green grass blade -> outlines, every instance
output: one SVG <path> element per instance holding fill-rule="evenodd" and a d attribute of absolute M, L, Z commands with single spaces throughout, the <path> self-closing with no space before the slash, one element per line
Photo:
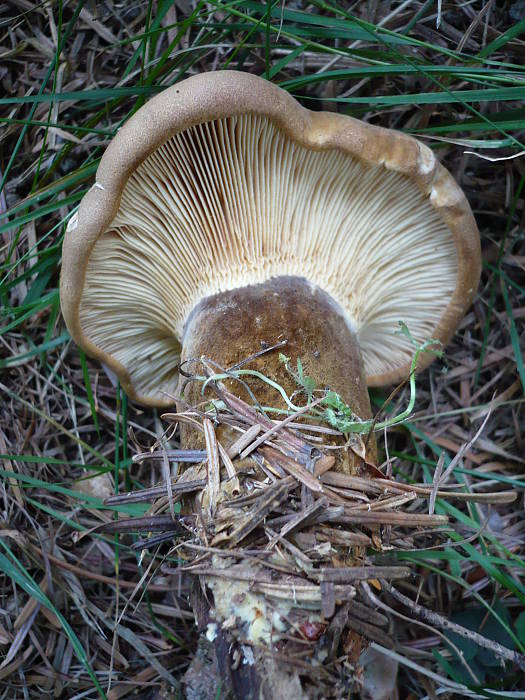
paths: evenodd
<path fill-rule="evenodd" d="M 107 700 L 106 696 L 98 681 L 95 673 L 91 666 L 87 655 L 81 643 L 76 634 L 64 616 L 43 592 L 36 582 L 26 570 L 2 539 L 0 539 L 0 544 L 9 556 L 0 553 L 0 570 L 29 595 L 53 613 L 59 621 L 79 661 L 86 670 L 99 694 L 103 700 Z"/>
<path fill-rule="evenodd" d="M 521 380 L 523 392 L 525 396 L 525 369 L 523 361 L 523 349 L 521 345 L 520 337 L 517 330 L 512 307 L 507 288 L 507 285 L 502 278 L 500 281 L 500 286 L 505 305 L 506 312 L 509 322 L 509 333 L 519 375 Z"/>

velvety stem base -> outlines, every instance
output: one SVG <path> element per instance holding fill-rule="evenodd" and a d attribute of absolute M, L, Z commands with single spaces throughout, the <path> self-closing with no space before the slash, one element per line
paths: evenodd
<path fill-rule="evenodd" d="M 209 358 L 223 369 L 229 369 L 265 348 L 285 340 L 285 345 L 262 355 L 243 365 L 243 369 L 257 370 L 281 386 L 296 405 L 304 405 L 306 398 L 304 393 L 298 393 L 299 386 L 279 357 L 280 352 L 290 358 L 290 366 L 295 369 L 300 358 L 304 374 L 312 378 L 317 389 L 329 388 L 336 391 L 361 419 L 370 419 L 371 411 L 358 340 L 339 307 L 329 295 L 300 277 L 278 277 L 263 283 L 218 294 L 201 301 L 192 313 L 186 325 L 183 341 L 182 361 L 197 360 L 202 356 Z M 280 394 L 265 382 L 249 376 L 242 377 L 261 405 L 282 409 L 288 408 Z M 202 404 L 204 399 L 212 396 L 211 390 L 201 396 L 202 382 L 190 382 L 183 388 L 182 397 L 190 405 Z M 359 470 L 359 461 L 352 451 L 337 451 L 337 469 L 354 474 Z M 230 391 L 251 404 L 253 400 L 240 381 L 227 379 L 224 383 Z M 183 441 L 187 447 L 202 447 L 204 440 L 196 431 L 183 429 Z M 203 372 L 198 362 L 189 362 L 183 366 L 190 371 Z M 372 438 L 368 443 L 368 457 L 373 461 L 375 454 L 375 444 Z M 269 414 L 271 418 L 278 418 L 280 414 Z"/>

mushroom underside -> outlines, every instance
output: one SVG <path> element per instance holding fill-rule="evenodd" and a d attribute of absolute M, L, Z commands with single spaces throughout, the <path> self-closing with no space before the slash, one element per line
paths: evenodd
<path fill-rule="evenodd" d="M 81 330 L 100 351 L 115 359 L 128 372 L 134 395 L 152 399 L 175 393 L 183 325 L 199 299 L 280 276 L 300 275 L 324 290 L 341 306 L 360 342 L 367 377 L 391 371 L 409 363 L 415 349 L 407 337 L 397 332 L 403 320 L 417 343 L 431 338 L 456 288 L 458 268 L 453 236 L 437 211 L 409 178 L 384 167 L 367 165 L 342 150 L 306 148 L 288 137 L 267 118 L 248 114 L 201 123 L 174 135 L 141 163 L 125 185 L 117 215 L 108 229 L 97 239 L 88 261 L 79 313 Z"/>

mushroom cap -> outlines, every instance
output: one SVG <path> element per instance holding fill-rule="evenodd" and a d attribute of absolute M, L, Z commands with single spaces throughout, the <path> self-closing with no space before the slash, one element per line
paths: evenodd
<path fill-rule="evenodd" d="M 285 274 L 304 277 L 330 294 L 341 307 L 359 339 L 369 386 L 393 383 L 407 377 L 415 348 L 407 337 L 396 332 L 403 320 L 418 344 L 431 338 L 447 343 L 476 292 L 480 273 L 480 242 L 475 220 L 462 190 L 425 145 L 405 134 L 370 125 L 341 114 L 308 111 L 281 88 L 248 73 L 221 71 L 193 76 L 160 93 L 137 111 L 117 133 L 101 159 L 95 183 L 68 224 L 63 246 L 61 304 L 66 323 L 77 343 L 116 372 L 129 396 L 147 405 L 162 406 L 172 403 L 177 383 L 177 367 L 185 320 L 201 298 Z M 432 354 L 422 354 L 419 370 L 431 363 Z"/>

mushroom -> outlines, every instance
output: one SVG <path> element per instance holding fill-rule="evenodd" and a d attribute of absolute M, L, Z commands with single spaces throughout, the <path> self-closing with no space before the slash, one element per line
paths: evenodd
<path fill-rule="evenodd" d="M 179 362 L 205 355 L 226 370 L 261 349 L 261 343 L 287 342 L 282 352 L 301 364 L 319 388 L 331 386 L 361 419 L 371 417 L 367 387 L 393 383 L 407 378 L 415 349 L 408 337 L 397 332 L 399 320 L 405 323 L 417 344 L 431 338 L 447 343 L 476 292 L 480 271 L 479 234 L 465 195 L 428 147 L 409 136 L 334 113 L 312 112 L 302 107 L 285 91 L 258 77 L 235 71 L 203 73 L 178 83 L 150 100 L 120 129 L 102 157 L 95 182 L 67 227 L 63 248 L 61 303 L 67 325 L 76 343 L 115 371 L 129 397 L 149 406 L 169 407 L 177 393 Z M 275 351 L 254 360 L 251 365 L 292 393 L 298 387 Z M 275 390 L 266 384 L 258 387 L 261 405 L 277 405 Z M 190 385 L 184 398 L 197 401 L 200 389 Z M 433 358 L 425 353 L 417 365 L 422 370 Z"/>
<path fill-rule="evenodd" d="M 63 313 L 72 336 L 81 347 L 115 371 L 129 397 L 148 406 L 168 407 L 177 399 L 194 405 L 202 400 L 200 383 L 179 384 L 179 365 L 206 356 L 219 368 L 230 370 L 251 357 L 245 386 L 228 379 L 229 390 L 247 397 L 246 384 L 262 406 L 286 409 L 298 387 L 300 367 L 320 390 L 330 386 L 361 420 L 372 417 L 367 387 L 393 383 L 408 377 L 415 349 L 408 335 L 397 333 L 399 320 L 405 323 L 417 345 L 432 339 L 447 343 L 476 292 L 480 271 L 479 234 L 465 195 L 429 148 L 409 136 L 337 114 L 307 111 L 283 90 L 258 77 L 230 70 L 193 76 L 152 98 L 120 129 L 102 157 L 94 184 L 68 225 L 64 241 L 60 295 Z M 363 461 L 339 449 L 338 470 L 358 472 Z M 194 431 L 181 435 L 185 447 L 203 446 L 204 438 Z M 259 678 L 270 677 L 268 658 L 261 660 Z M 259 352 L 282 341 L 286 363 L 277 351 Z M 418 368 L 427 367 L 433 355 L 422 354 Z M 374 459 L 374 442 L 368 442 L 366 458 Z M 283 388 L 286 401 L 275 387 Z"/>

